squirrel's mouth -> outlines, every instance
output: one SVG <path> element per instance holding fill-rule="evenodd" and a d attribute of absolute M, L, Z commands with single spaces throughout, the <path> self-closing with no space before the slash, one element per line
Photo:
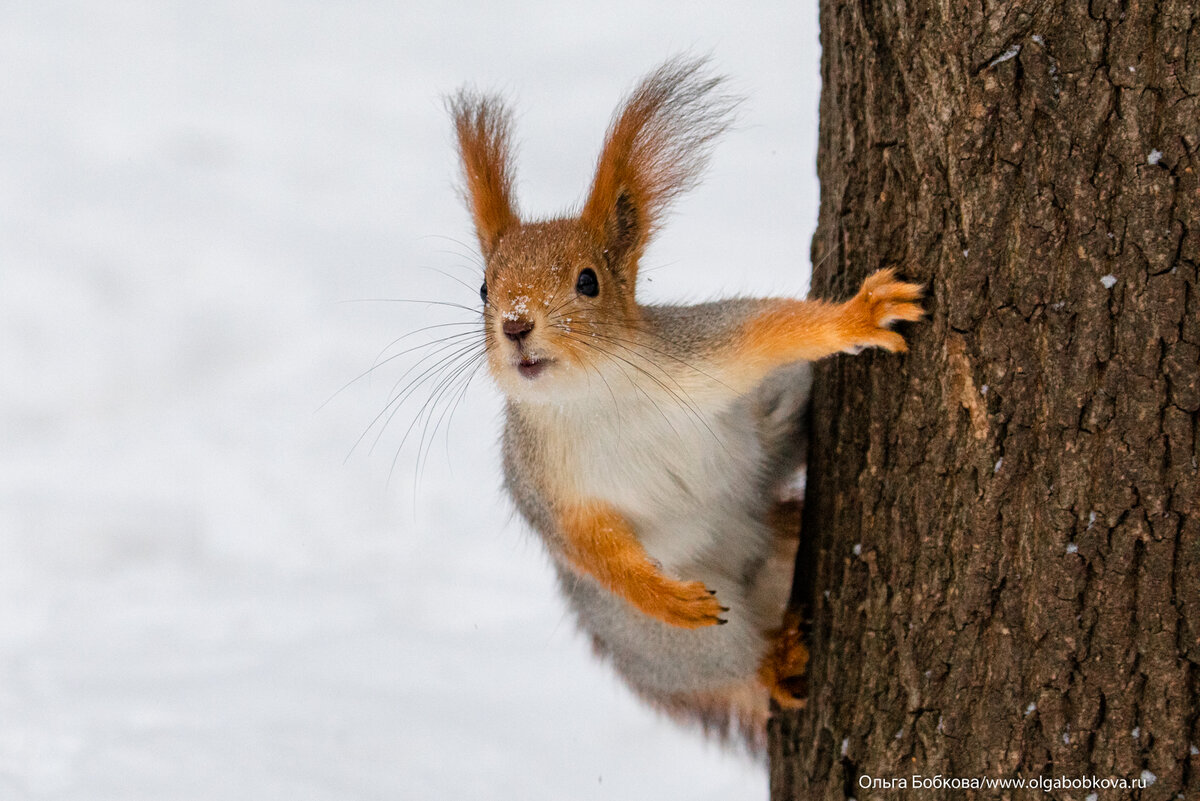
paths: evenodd
<path fill-rule="evenodd" d="M 516 366 L 518 371 L 524 378 L 532 380 L 538 376 L 545 368 L 550 360 L 540 359 L 536 357 L 524 356 L 518 362 Z"/>

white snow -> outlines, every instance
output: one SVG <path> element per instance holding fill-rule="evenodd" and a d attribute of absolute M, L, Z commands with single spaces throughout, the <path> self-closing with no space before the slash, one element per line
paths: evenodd
<path fill-rule="evenodd" d="M 62 801 L 257 798 L 713 799 L 766 797 L 765 770 L 654 717 L 593 660 L 558 601 L 545 559 L 498 493 L 498 399 L 480 375 L 436 436 L 403 435 L 434 386 L 427 381 L 395 415 L 374 446 L 377 424 L 343 462 L 407 369 L 410 380 L 454 349 L 421 363 L 422 350 L 385 362 L 401 349 L 473 329 L 474 313 L 423 304 L 343 301 L 429 299 L 478 307 L 479 272 L 441 97 L 465 82 L 506 90 L 517 100 L 521 207 L 539 217 L 578 202 L 614 103 L 633 81 L 675 51 L 707 51 L 747 96 L 739 124 L 716 150 L 707 183 L 685 200 L 645 259 L 657 298 L 702 298 L 723 292 L 802 294 L 816 209 L 815 152 L 818 52 L 815 4 L 781 12 L 774 3 L 745 3 L 732 18 L 722 4 L 613 2 L 588 12 L 573 6 L 240 3 L 66 3 L 7 4 L 0 19 L 0 395 L 0 798 Z M 370 376 L 323 403 L 402 334 Z M 413 331 L 456 320 L 462 327 Z M 429 428 L 451 404 L 443 397 Z"/>
<path fill-rule="evenodd" d="M 1157 165 L 1161 159 L 1163 154 L 1158 149 L 1152 149 L 1147 157 L 1147 163 L 1151 165 Z"/>
<path fill-rule="evenodd" d="M 1026 708 L 1024 712 L 1025 716 L 1033 713 L 1037 708 L 1036 703 L 1031 702 Z"/>
<path fill-rule="evenodd" d="M 1104 276 L 1100 279 L 1101 284 L 1107 289 L 1111 289 L 1117 282 L 1117 278 L 1113 274 L 1109 274 Z"/>
<path fill-rule="evenodd" d="M 1072 542 L 1066 546 L 1066 552 L 1069 554 L 1073 554 L 1078 552 L 1078 548 L 1077 544 Z"/>
<path fill-rule="evenodd" d="M 1141 773 L 1140 776 L 1146 786 L 1152 785 L 1156 782 L 1157 778 L 1156 774 L 1145 768 Z"/>
<path fill-rule="evenodd" d="M 1136 727 L 1131 730 L 1131 737 L 1134 739 L 1139 739 L 1141 734 L 1140 727 Z"/>

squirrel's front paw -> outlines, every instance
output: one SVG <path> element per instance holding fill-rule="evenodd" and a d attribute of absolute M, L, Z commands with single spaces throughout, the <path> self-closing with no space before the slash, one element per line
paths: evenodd
<path fill-rule="evenodd" d="M 729 610 L 720 604 L 713 592 L 700 582 L 682 582 L 659 576 L 657 581 L 647 588 L 640 598 L 632 599 L 641 611 L 671 625 L 688 629 L 727 623 L 721 614 Z"/>
<path fill-rule="evenodd" d="M 846 351 L 857 352 L 865 347 L 880 347 L 895 352 L 907 351 L 906 343 L 901 335 L 886 327 L 897 320 L 914 321 L 924 316 L 924 310 L 914 302 L 922 296 L 922 289 L 920 285 L 895 280 L 895 270 L 890 268 L 875 272 L 866 279 L 859 291 L 849 303 L 855 330 L 852 334 L 853 343 Z"/>

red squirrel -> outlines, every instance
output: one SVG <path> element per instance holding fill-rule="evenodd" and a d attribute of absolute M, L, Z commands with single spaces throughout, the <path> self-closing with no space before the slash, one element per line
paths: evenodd
<path fill-rule="evenodd" d="M 738 298 L 695 305 L 641 305 L 636 297 L 639 261 L 674 198 L 697 183 L 715 138 L 729 126 L 734 104 L 702 59 L 675 58 L 648 75 L 621 104 L 609 128 L 586 201 L 578 214 L 536 221 L 522 219 L 515 200 L 511 114 L 500 98 L 463 90 L 450 99 L 468 204 L 485 265 L 482 336 L 490 375 L 506 398 L 503 450 L 505 485 L 518 510 L 544 542 L 568 604 L 595 646 L 637 694 L 674 716 L 723 735 L 740 733 L 753 748 L 763 745 L 770 698 L 789 708 L 804 704 L 792 691 L 808 660 L 802 636 L 784 620 L 794 549 L 771 523 L 774 490 L 782 478 L 780 419 L 801 411 L 808 395 L 807 362 L 872 346 L 902 353 L 906 342 L 888 324 L 920 319 L 920 286 L 897 280 L 892 269 L 875 272 L 848 301 Z M 771 374 L 785 376 L 782 396 Z M 776 396 L 764 405 L 765 384 Z"/>

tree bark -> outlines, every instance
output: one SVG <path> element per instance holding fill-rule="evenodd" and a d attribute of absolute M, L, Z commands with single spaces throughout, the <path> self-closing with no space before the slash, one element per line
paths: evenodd
<path fill-rule="evenodd" d="M 813 249 L 814 295 L 842 299 L 872 270 L 892 266 L 928 287 L 928 320 L 907 327 L 911 353 L 840 356 L 818 365 L 812 405 L 808 487 L 795 596 L 812 614 L 809 708 L 798 714 L 778 714 L 770 726 L 772 799 L 1200 798 L 1200 187 L 1200 16 L 1194 0 L 988 3 L 923 0 L 821 0 L 823 83 L 818 166 L 823 198 Z M 914 776 L 964 779 L 1091 777 L 1152 780 L 1141 792 L 1066 787 L 1051 790 L 869 789 L 862 782 Z"/>

